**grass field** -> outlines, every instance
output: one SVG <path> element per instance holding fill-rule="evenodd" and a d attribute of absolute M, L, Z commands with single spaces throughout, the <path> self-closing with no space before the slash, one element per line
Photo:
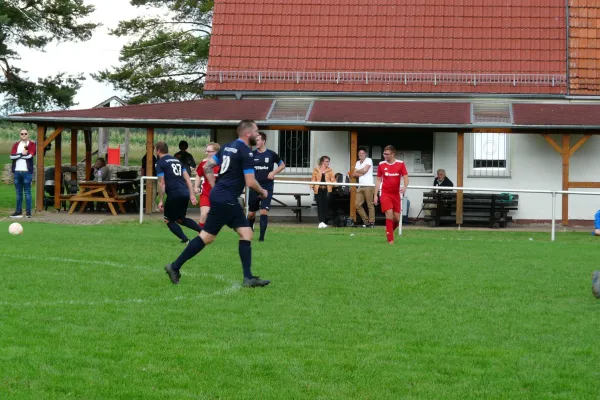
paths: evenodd
<path fill-rule="evenodd" d="M 386 244 L 383 231 L 270 227 L 266 243 L 253 243 L 254 272 L 273 281 L 267 288 L 242 289 L 236 236 L 226 229 L 212 246 L 184 266 L 181 285 L 173 286 L 162 270 L 183 248 L 161 223 L 70 226 L 23 221 L 25 234 L 16 238 L 6 234 L 10 220 L 0 223 L 5 235 L 0 247 L 3 277 L 0 284 L 0 399 L 421 399 L 597 399 L 600 379 L 598 335 L 600 304 L 590 293 L 590 272 L 598 267 L 600 248 L 597 238 L 581 233 L 560 233 L 557 244 L 548 242 L 548 235 L 530 233 L 409 230 L 393 247 Z"/>

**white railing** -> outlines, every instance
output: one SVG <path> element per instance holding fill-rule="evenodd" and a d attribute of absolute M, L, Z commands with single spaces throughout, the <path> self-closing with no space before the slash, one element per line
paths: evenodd
<path fill-rule="evenodd" d="M 577 191 L 536 190 L 522 189 L 490 188 L 447 187 L 433 186 L 414 186 L 410 185 L 409 189 L 428 190 L 462 191 L 471 192 L 485 192 L 516 193 L 545 194 L 551 195 L 552 208 L 551 219 L 551 241 L 555 241 L 556 237 L 556 196 L 560 194 L 573 195 L 600 195 L 600 191 L 589 192 Z M 352 187 L 363 186 L 361 187 L 370 186 L 374 187 L 376 185 L 363 185 L 356 183 L 335 183 L 315 181 L 297 181 L 275 180 L 274 183 L 279 184 L 305 185 L 332 186 L 347 186 Z M 143 223 L 143 194 L 144 190 L 140 190 L 140 223 Z M 140 186 L 142 189 L 144 186 L 144 180 L 149 179 L 158 179 L 155 177 L 145 177 L 141 177 Z M 402 218 L 400 218 L 399 234 L 402 234 Z"/>

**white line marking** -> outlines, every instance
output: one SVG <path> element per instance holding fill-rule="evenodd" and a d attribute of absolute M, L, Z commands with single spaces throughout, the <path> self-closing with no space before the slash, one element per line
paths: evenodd
<path fill-rule="evenodd" d="M 120 300 L 116 299 L 106 299 L 89 301 L 87 300 L 68 300 L 46 301 L 29 301 L 21 303 L 13 302 L 0 301 L 0 306 L 17 307 L 34 307 L 53 306 L 70 305 L 91 306 L 113 304 L 132 304 L 155 303 L 198 299 L 217 296 L 227 295 L 240 290 L 241 286 L 238 282 L 229 281 L 224 275 L 202 273 L 196 274 L 183 271 L 182 276 L 200 276 L 213 278 L 226 283 L 231 283 L 231 286 L 222 289 L 215 292 L 190 296 L 182 296 L 159 298 L 141 299 L 143 298 L 124 299 Z M 99 261 L 81 260 L 57 257 L 43 257 L 23 256 L 8 254 L 0 254 L 1 258 L 10 258 L 24 260 L 38 261 L 43 260 L 67 263 L 76 263 L 84 265 L 101 265 L 124 268 L 143 270 L 148 272 L 165 274 L 163 270 L 152 267 L 129 265 L 107 261 Z"/>

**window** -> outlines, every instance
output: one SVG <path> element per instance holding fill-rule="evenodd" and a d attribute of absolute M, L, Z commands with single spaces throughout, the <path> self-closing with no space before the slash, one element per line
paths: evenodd
<path fill-rule="evenodd" d="M 310 168 L 310 155 L 311 151 L 310 144 L 311 142 L 310 137 L 311 131 L 295 130 L 283 130 L 279 132 L 279 154 L 286 164 L 286 172 L 291 173 L 307 172 Z"/>
<path fill-rule="evenodd" d="M 383 160 L 383 149 L 388 145 L 393 145 L 396 149 L 396 158 L 405 162 L 409 174 L 425 174 L 429 175 L 433 173 L 433 133 L 429 132 L 410 133 L 408 134 L 393 132 L 374 133 L 366 132 L 359 132 L 358 137 L 359 148 L 362 147 L 367 150 L 368 157 L 372 158 L 374 165 L 374 173 L 376 173 L 378 164 Z"/>
<path fill-rule="evenodd" d="M 510 177 L 509 160 L 509 134 L 501 133 L 476 132 L 471 134 L 470 170 L 468 176 L 475 177 Z"/>

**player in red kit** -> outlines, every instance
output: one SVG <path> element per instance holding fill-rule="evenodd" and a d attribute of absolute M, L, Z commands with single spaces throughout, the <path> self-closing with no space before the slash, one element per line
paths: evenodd
<path fill-rule="evenodd" d="M 199 201 L 201 214 L 199 224 L 201 228 L 203 228 L 210 208 L 210 198 L 209 198 L 212 187 L 204 175 L 204 166 L 207 160 L 217 154 L 220 149 L 220 145 L 217 143 L 208 143 L 206 149 L 207 158 L 203 160 L 197 168 L 197 178 L 194 185 L 194 193 L 200 194 Z M 218 165 L 213 168 L 214 175 L 217 176 L 220 168 Z"/>
<path fill-rule="evenodd" d="M 380 162 L 378 169 L 374 197 L 374 204 L 378 204 L 378 196 L 381 190 L 381 195 L 379 198 L 381 205 L 382 212 L 384 212 L 386 219 L 386 236 L 389 244 L 394 244 L 394 231 L 398 228 L 401 215 L 401 194 L 404 194 L 409 183 L 408 175 L 406 167 L 403 161 L 395 160 L 395 148 L 389 145 L 384 148 L 383 156 L 385 161 Z M 401 178 L 403 178 L 404 184 L 402 188 L 400 187 Z"/>

